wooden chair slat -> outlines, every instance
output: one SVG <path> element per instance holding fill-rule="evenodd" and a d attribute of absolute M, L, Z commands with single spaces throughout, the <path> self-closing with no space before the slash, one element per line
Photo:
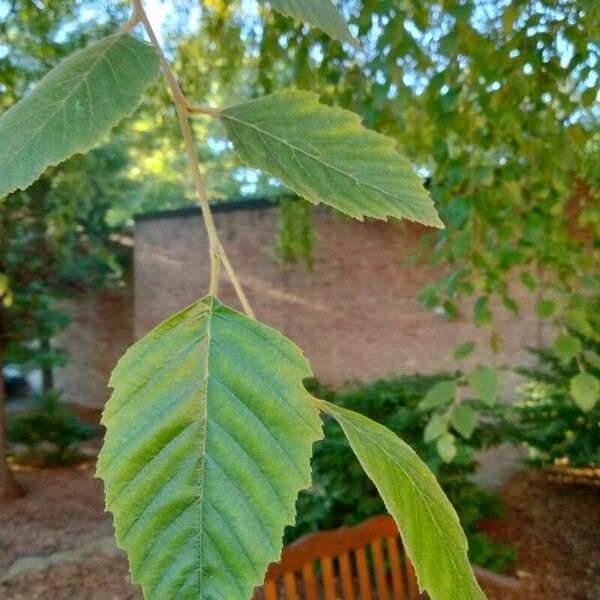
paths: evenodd
<path fill-rule="evenodd" d="M 362 600 L 372 600 L 372 596 L 371 583 L 367 559 L 366 550 L 363 545 L 355 550 L 357 568 L 360 593 Z"/>
<path fill-rule="evenodd" d="M 333 562 L 331 556 L 326 556 L 321 559 L 322 573 L 323 585 L 325 597 L 325 600 L 337 600 L 337 595 L 335 585 L 335 577 L 333 567 Z"/>
<path fill-rule="evenodd" d="M 306 600 L 318 600 L 318 595 L 317 584 L 312 561 L 303 566 L 302 570 L 305 589 L 305 596 Z"/>
<path fill-rule="evenodd" d="M 352 567 L 350 557 L 348 552 L 338 556 L 338 560 L 340 568 L 340 574 L 343 597 L 343 600 L 355 600 L 355 595 L 354 588 Z"/>
<path fill-rule="evenodd" d="M 300 571 L 307 562 L 319 560 L 323 556 L 337 556 L 360 547 L 369 545 L 373 540 L 399 534 L 393 517 L 386 515 L 381 515 L 369 519 L 352 528 L 345 527 L 332 531 L 319 532 L 307 535 L 286 547 L 282 554 L 280 562 L 271 564 L 266 577 L 275 578 L 282 575 L 287 571 Z"/>
<path fill-rule="evenodd" d="M 284 580 L 285 598 L 288 600 L 298 600 L 296 576 L 295 572 L 288 572 L 284 574 Z"/>
<path fill-rule="evenodd" d="M 266 579 L 264 583 L 264 600 L 278 600 L 278 594 L 277 590 L 276 579 Z"/>
<path fill-rule="evenodd" d="M 386 537 L 387 547 L 387 551 L 389 559 L 393 594 L 394 600 L 406 600 L 407 596 L 404 581 L 404 576 L 401 569 L 401 557 L 397 537 L 398 536 Z"/>
<path fill-rule="evenodd" d="M 371 543 L 372 552 L 375 574 L 376 585 L 378 596 L 378 600 L 389 600 L 389 589 L 385 569 L 384 558 L 380 540 L 376 540 Z"/>
<path fill-rule="evenodd" d="M 410 598 L 416 600 L 420 597 L 416 575 L 413 564 L 405 553 L 405 558 L 406 572 L 408 587 Z"/>

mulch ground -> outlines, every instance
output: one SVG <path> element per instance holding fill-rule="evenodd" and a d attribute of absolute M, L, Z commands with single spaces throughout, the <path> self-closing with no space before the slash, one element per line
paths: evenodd
<path fill-rule="evenodd" d="M 486 523 L 486 531 L 497 538 L 514 544 L 520 550 L 516 571 L 523 584 L 518 600 L 598 600 L 600 596 L 600 489 L 548 483 L 540 472 L 525 470 L 516 473 L 501 490 L 506 512 L 502 519 Z M 111 533 L 111 519 L 103 510 L 101 483 L 93 477 L 93 466 L 89 464 L 78 468 L 18 474 L 28 491 L 28 496 L 15 502 L 0 504 L 0 581 L 14 561 L 20 558 L 72 550 L 88 541 Z M 0 584 L 0 599 L 5 600 L 140 600 L 140 589 L 130 584 L 124 557 L 95 553 L 80 560 L 54 565 L 44 570 L 16 575 Z"/>

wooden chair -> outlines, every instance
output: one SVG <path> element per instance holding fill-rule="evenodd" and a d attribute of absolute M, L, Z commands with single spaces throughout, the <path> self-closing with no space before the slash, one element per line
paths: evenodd
<path fill-rule="evenodd" d="M 395 520 L 390 516 L 385 515 L 369 519 L 355 527 L 315 533 L 307 536 L 284 548 L 280 562 L 270 565 L 262 589 L 256 592 L 253 600 L 417 600 L 419 596 L 414 569 L 403 550 Z"/>

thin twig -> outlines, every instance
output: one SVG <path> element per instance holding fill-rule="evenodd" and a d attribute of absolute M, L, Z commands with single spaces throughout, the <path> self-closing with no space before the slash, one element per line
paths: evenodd
<path fill-rule="evenodd" d="M 196 105 L 186 98 L 179 85 L 146 14 L 141 0 L 133 0 L 134 14 L 130 21 L 141 22 L 145 29 L 152 45 L 158 54 L 162 71 L 166 79 L 172 94 L 191 167 L 196 190 L 200 202 L 202 214 L 208 238 L 211 264 L 211 274 L 209 291 L 210 295 L 216 296 L 218 291 L 220 266 L 222 262 L 245 312 L 250 318 L 255 318 L 254 313 L 232 266 L 221 244 L 215 225 L 206 189 L 200 169 L 194 144 L 193 135 L 189 121 L 189 114 L 194 112 L 218 116 L 218 110 Z"/>

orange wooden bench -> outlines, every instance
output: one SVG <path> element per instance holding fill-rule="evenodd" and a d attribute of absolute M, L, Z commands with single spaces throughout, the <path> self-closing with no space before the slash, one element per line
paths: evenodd
<path fill-rule="evenodd" d="M 420 598 L 414 569 L 403 549 L 396 523 L 391 516 L 383 515 L 369 519 L 354 527 L 314 533 L 306 536 L 283 549 L 280 562 L 269 566 L 263 586 L 256 591 L 253 600 L 416 600 Z M 476 567 L 476 577 L 488 587 L 500 591 L 502 598 L 509 598 L 519 589 L 519 583 L 516 579 L 495 574 Z"/>
<path fill-rule="evenodd" d="M 354 527 L 321 532 L 309 535 L 284 548 L 282 552 L 281 561 L 270 565 L 262 589 L 255 594 L 255 600 L 300 600 L 357 600 L 406 600 L 419 598 L 416 578 L 412 565 L 404 553 L 395 522 L 391 516 L 376 516 Z M 374 571 L 374 586 L 371 576 Z"/>

